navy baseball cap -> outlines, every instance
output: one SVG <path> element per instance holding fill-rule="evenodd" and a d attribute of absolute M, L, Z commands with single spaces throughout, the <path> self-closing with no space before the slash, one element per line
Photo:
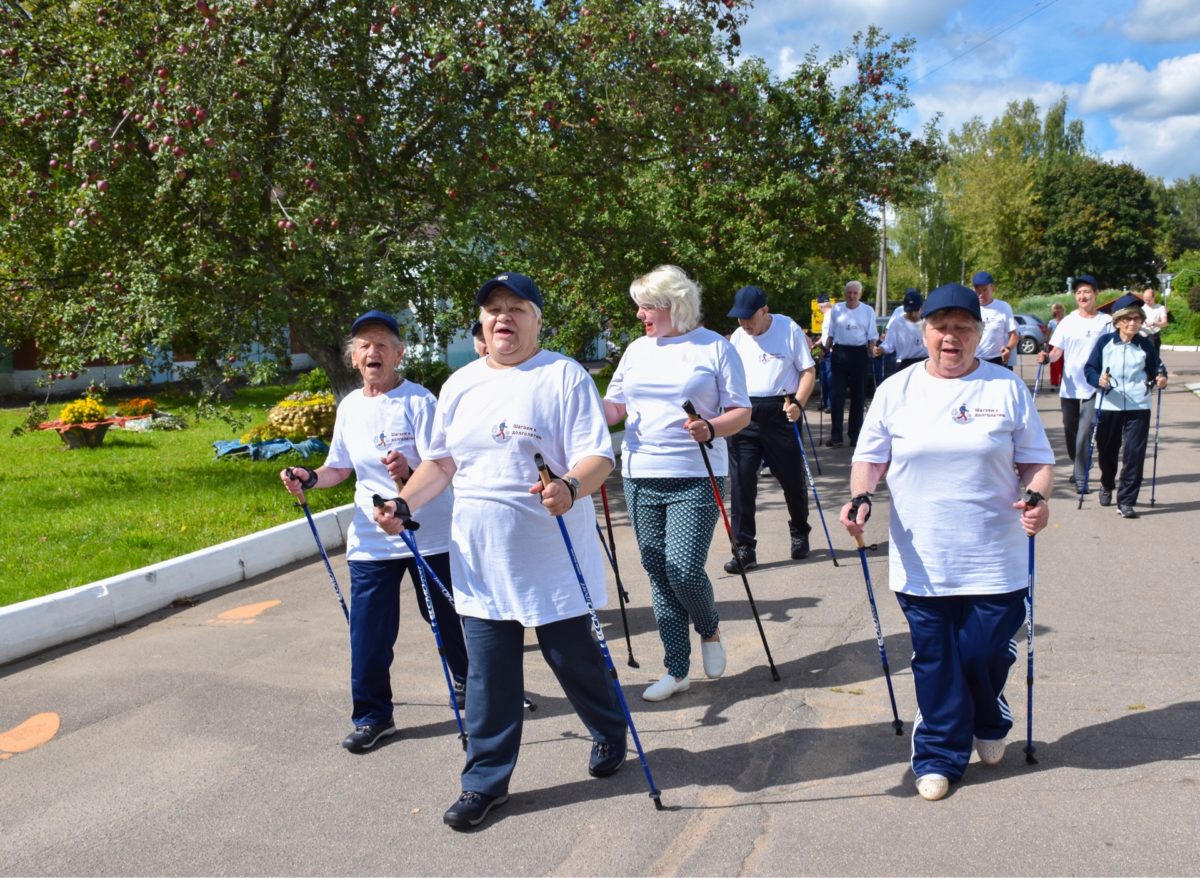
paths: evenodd
<path fill-rule="evenodd" d="M 371 310 L 359 316 L 353 323 L 350 334 L 353 336 L 364 326 L 372 324 L 379 324 L 384 326 L 398 336 L 400 335 L 399 327 L 395 318 L 391 315 L 385 312 L 378 310 Z"/>
<path fill-rule="evenodd" d="M 923 304 L 924 300 L 920 293 L 914 288 L 908 288 L 905 293 L 902 304 L 903 310 L 907 312 L 919 311 Z"/>
<path fill-rule="evenodd" d="M 742 319 L 748 319 L 767 304 L 767 298 L 765 293 L 759 286 L 744 286 L 736 292 L 733 306 L 726 316 Z"/>
<path fill-rule="evenodd" d="M 1143 300 L 1139 297 L 1131 294 L 1127 294 L 1122 296 L 1113 302 L 1110 307 L 1110 312 L 1114 322 L 1119 318 L 1132 315 L 1145 319 L 1145 313 L 1143 309 Z"/>
<path fill-rule="evenodd" d="M 1089 274 L 1084 274 L 1073 279 L 1072 286 L 1072 292 L 1082 285 L 1090 285 L 1095 291 L 1099 292 L 1099 285 L 1095 277 Z"/>
<path fill-rule="evenodd" d="M 982 285 L 995 284 L 995 279 L 988 271 L 980 271 L 975 273 L 972 279 L 972 286 L 978 286 Z"/>
<path fill-rule="evenodd" d="M 817 300 L 818 304 L 822 304 L 830 302 L 830 297 L 827 293 L 822 293 L 817 296 Z"/>
<path fill-rule="evenodd" d="M 476 320 L 472 325 L 470 329 L 471 335 L 475 338 L 482 338 L 482 325 L 480 321 Z"/>
<path fill-rule="evenodd" d="M 931 292 L 924 304 L 922 315 L 926 318 L 939 311 L 950 309 L 960 309 L 966 311 L 977 321 L 982 320 L 978 296 L 970 289 L 960 284 L 952 283 L 939 287 Z"/>
<path fill-rule="evenodd" d="M 542 296 L 535 282 L 528 276 L 515 272 L 506 272 L 495 277 L 484 283 L 476 294 L 477 304 L 483 305 L 492 291 L 501 287 L 506 288 L 515 295 L 536 305 L 539 309 L 543 308 Z"/>

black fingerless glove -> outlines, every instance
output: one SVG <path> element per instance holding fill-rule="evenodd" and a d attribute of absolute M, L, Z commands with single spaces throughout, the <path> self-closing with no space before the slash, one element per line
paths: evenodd
<path fill-rule="evenodd" d="M 303 469 L 308 473 L 307 477 L 302 480 L 297 477 L 294 468 L 288 468 L 287 471 L 289 478 L 299 481 L 301 485 L 305 490 L 309 490 L 315 487 L 318 481 L 317 473 L 313 470 L 305 467 Z"/>
<path fill-rule="evenodd" d="M 382 498 L 379 494 L 374 494 L 372 499 L 376 508 L 383 507 L 387 502 L 391 502 L 395 504 L 394 516 L 400 519 L 405 529 L 409 531 L 414 531 L 420 528 L 419 523 L 412 518 L 411 511 L 406 501 L 399 497 L 389 498 Z"/>
<path fill-rule="evenodd" d="M 851 519 L 857 523 L 859 508 L 864 505 L 868 508 L 866 517 L 863 521 L 864 524 L 869 521 L 871 514 L 871 495 L 865 492 L 854 496 L 852 500 Z"/>

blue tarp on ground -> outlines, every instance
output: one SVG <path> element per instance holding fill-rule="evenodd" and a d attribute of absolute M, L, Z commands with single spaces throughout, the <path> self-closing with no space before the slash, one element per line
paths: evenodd
<path fill-rule="evenodd" d="M 218 440 L 213 442 L 217 458 L 228 456 L 247 456 L 254 460 L 269 460 L 291 451 L 296 451 L 305 459 L 314 454 L 327 452 L 330 448 L 325 441 L 316 437 L 311 437 L 296 443 L 283 438 L 268 441 L 245 443 L 238 440 Z"/>

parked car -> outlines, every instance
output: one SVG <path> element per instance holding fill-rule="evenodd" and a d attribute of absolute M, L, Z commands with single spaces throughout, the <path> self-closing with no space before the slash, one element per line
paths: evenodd
<path fill-rule="evenodd" d="M 1038 354 L 1049 340 L 1050 333 L 1047 325 L 1034 315 L 1028 314 L 1015 314 L 1018 337 L 1017 349 L 1020 354 Z"/>

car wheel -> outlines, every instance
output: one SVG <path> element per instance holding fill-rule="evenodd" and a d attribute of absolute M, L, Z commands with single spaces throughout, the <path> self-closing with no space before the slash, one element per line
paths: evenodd
<path fill-rule="evenodd" d="M 1018 345 L 1018 352 L 1024 355 L 1037 354 L 1041 347 L 1037 340 L 1029 336 L 1025 336 L 1020 338 Z"/>

